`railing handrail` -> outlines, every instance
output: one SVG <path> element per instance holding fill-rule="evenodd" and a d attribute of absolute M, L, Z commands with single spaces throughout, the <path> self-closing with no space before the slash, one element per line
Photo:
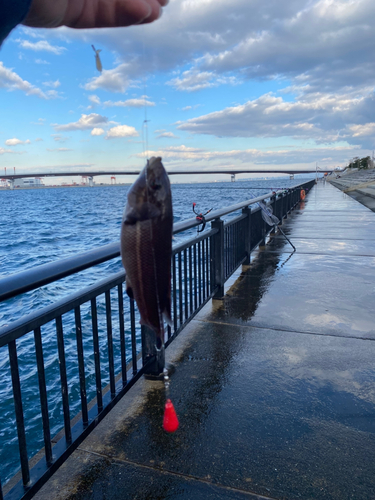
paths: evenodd
<path fill-rule="evenodd" d="M 54 261 L 34 267 L 30 269 L 4 277 L 0 281 L 0 302 L 48 284 L 112 259 L 120 255 L 120 243 L 116 242 L 90 250 L 73 257 L 68 257 L 58 261 Z"/>
<path fill-rule="evenodd" d="M 0 328 L 0 346 L 5 353 L 8 347 L 9 366 L 14 402 L 14 412 L 19 450 L 20 475 L 13 487 L 9 482 L 3 491 L 0 477 L 0 499 L 17 500 L 31 498 L 69 456 L 143 373 L 159 377 L 165 366 L 164 350 L 156 347 L 155 333 L 147 327 L 138 325 L 139 313 L 133 299 L 126 297 L 124 290 L 125 272 L 122 268 L 91 285 L 58 299 L 53 303 L 31 312 L 26 308 L 22 317 L 16 318 Z M 311 180 L 277 193 L 275 199 L 272 192 L 210 213 L 207 222 L 211 222 L 211 228 L 175 243 L 172 250 L 171 269 L 171 322 L 164 334 L 165 347 L 169 345 L 181 331 L 212 298 L 221 299 L 225 292 L 224 283 L 243 264 L 249 264 L 252 251 L 259 245 L 265 245 L 267 235 L 274 229 L 262 218 L 262 209 L 254 204 L 268 198 L 280 223 L 300 200 L 299 188 L 312 186 L 315 181 Z M 7 277 L 0 281 L 0 297 L 19 294 L 120 256 L 119 242 Z M 34 408 L 34 401 L 23 401 L 22 395 L 25 379 L 19 368 L 20 338 L 27 335 L 27 355 L 36 363 L 38 378 L 32 385 L 39 394 L 40 407 Z M 58 421 L 64 433 L 55 444 L 51 443 L 51 429 L 55 421 L 49 407 L 48 380 L 51 376 L 61 383 L 61 396 L 56 383 L 54 399 L 62 406 L 64 422 Z M 44 439 L 44 455 L 34 466 L 29 459 L 41 441 L 31 440 L 31 449 L 27 452 L 30 436 L 25 417 L 36 414 L 38 419 L 39 439 Z M 43 342 L 51 333 L 57 342 L 52 348 L 59 365 L 59 374 L 48 374 Z M 198 226 L 200 222 L 193 218 L 173 225 L 174 234 Z M 74 379 L 74 398 L 70 401 L 68 378 L 72 364 L 79 377 Z M 80 405 L 81 412 L 77 423 L 73 426 L 71 410 L 78 411 Z M 90 409 L 88 398 L 96 398 L 96 404 Z M 74 357 L 70 357 L 67 345 L 74 349 Z M 221 218 L 228 214 L 234 215 L 226 221 Z M 108 385 L 108 391 L 103 390 L 104 382 Z M 90 343 L 87 350 L 84 338 Z M 13 290 L 10 294 L 9 283 Z"/>
<path fill-rule="evenodd" d="M 122 270 L 87 287 L 60 299 L 49 305 L 25 315 L 6 326 L 0 328 L 0 348 L 12 341 L 21 337 L 30 331 L 34 330 L 55 319 L 56 315 L 62 315 L 68 312 L 74 308 L 105 292 L 111 286 L 115 286 L 123 282 L 125 278 L 125 271 Z"/>
<path fill-rule="evenodd" d="M 105 278 L 96 283 L 69 295 L 41 309 L 36 310 L 31 313 L 16 320 L 10 324 L 0 328 L 0 347 L 22 336 L 32 330 L 50 321 L 56 316 L 57 312 L 61 315 L 72 309 L 73 305 L 80 305 L 94 297 L 105 291 L 111 283 L 112 286 L 124 281 L 125 271 L 123 270 L 115 274 Z M 213 235 L 218 231 L 212 229 L 206 232 L 202 236 L 186 240 L 173 246 L 173 255 L 188 247 L 194 242 L 196 243 Z"/>
<path fill-rule="evenodd" d="M 107 245 L 101 246 L 73 257 L 68 257 L 64 259 L 43 264 L 21 272 L 12 274 L 0 279 L 0 302 L 4 301 L 66 277 L 107 261 L 120 256 L 120 243 L 116 242 Z M 254 198 L 211 212 L 206 218 L 207 223 L 233 212 L 271 197 L 275 193 L 269 192 L 267 194 Z M 182 232 L 197 226 L 201 223 L 194 218 L 191 218 L 184 221 L 173 224 L 173 235 Z M 285 189 L 285 190 L 298 188 L 306 182 Z"/>

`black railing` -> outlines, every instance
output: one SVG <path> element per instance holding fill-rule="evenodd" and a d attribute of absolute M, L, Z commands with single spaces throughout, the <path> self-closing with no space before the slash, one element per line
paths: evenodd
<path fill-rule="evenodd" d="M 2 384 L 12 389 L 13 401 L 0 402 L 0 413 L 4 404 L 14 408 L 12 421 L 16 429 L 13 441 L 18 441 L 18 461 L 9 465 L 10 470 L 21 469 L 2 489 L 0 484 L 0 499 L 15 500 L 31 498 L 139 378 L 143 374 L 158 374 L 164 365 L 163 353 L 157 350 L 151 331 L 138 325 L 139 314 L 134 303 L 124 292 L 125 272 L 121 271 L 89 287 L 18 319 L 9 325 L 0 328 L 0 353 L 2 357 Z M 211 229 L 174 246 L 172 258 L 172 325 L 166 329 L 165 347 L 176 337 L 181 330 L 211 298 L 221 298 L 224 294 L 224 283 L 242 263 L 249 263 L 251 250 L 264 243 L 267 234 L 272 228 L 265 223 L 256 201 L 266 200 L 273 205 L 274 213 L 281 221 L 299 200 L 301 187 L 310 189 L 315 181 L 310 181 L 275 195 L 272 193 L 210 213 L 205 220 L 212 221 Z M 119 244 L 115 243 L 56 263 L 47 264 L 0 280 L 0 302 L 17 297 L 25 293 L 119 256 Z M 194 218 L 174 225 L 174 234 L 193 228 L 199 224 Z M 221 218 L 229 214 L 234 214 L 231 220 L 224 222 Z M 30 397 L 24 398 L 26 384 L 29 390 Z M 30 458 L 36 450 L 43 448 L 34 458 Z M 2 466 L 1 475 L 4 483 L 4 460 Z M 4 349 L 8 349 L 8 356 L 4 356 Z"/>

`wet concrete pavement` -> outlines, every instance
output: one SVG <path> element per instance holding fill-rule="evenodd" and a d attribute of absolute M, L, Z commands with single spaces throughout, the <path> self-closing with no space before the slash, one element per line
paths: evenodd
<path fill-rule="evenodd" d="M 318 184 L 309 194 L 306 202 L 289 216 L 282 226 L 297 248 L 295 254 L 281 235 L 274 236 L 267 246 L 228 284 L 225 299 L 208 304 L 167 350 L 167 358 L 175 363 L 176 371 L 171 379 L 171 394 L 181 426 L 175 434 L 166 434 L 161 427 L 165 391 L 162 383 L 142 380 L 132 389 L 38 494 L 37 499 L 213 500 L 218 499 L 375 499 L 375 331 L 373 310 L 375 294 L 375 214 L 329 184 Z"/>

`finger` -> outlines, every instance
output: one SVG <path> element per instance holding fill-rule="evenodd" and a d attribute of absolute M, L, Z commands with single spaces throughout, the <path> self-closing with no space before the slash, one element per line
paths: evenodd
<path fill-rule="evenodd" d="M 112 3 L 117 7 L 111 11 L 108 8 L 108 2 L 98 1 L 101 8 L 96 14 L 96 25 L 102 22 L 107 14 L 108 18 L 105 23 L 106 26 L 127 26 L 141 23 L 145 20 L 154 15 L 152 7 L 149 2 L 149 0 L 116 0 Z"/>
<path fill-rule="evenodd" d="M 161 5 L 164 0 L 147 0 L 149 5 L 151 9 L 149 16 L 145 17 L 140 23 L 140 24 L 149 23 L 154 21 L 161 17 L 162 13 L 162 9 Z M 168 2 L 168 0 L 164 1 Z"/>
<path fill-rule="evenodd" d="M 135 24 L 139 24 L 151 18 L 153 20 L 159 18 L 161 8 L 160 4 L 155 0 L 94 0 L 90 2 L 85 2 L 83 8 L 77 12 L 77 2 L 74 0 L 69 3 L 70 9 L 67 10 L 66 16 L 63 24 L 75 28 L 108 27 L 118 27 L 129 26 Z M 156 1 L 157 6 L 153 5 Z"/>

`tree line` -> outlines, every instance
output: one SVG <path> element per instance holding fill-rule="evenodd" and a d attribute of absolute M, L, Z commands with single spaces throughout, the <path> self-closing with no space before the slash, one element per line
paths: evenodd
<path fill-rule="evenodd" d="M 367 169 L 373 167 L 373 162 L 370 156 L 367 156 L 362 158 L 356 157 L 354 157 L 349 163 L 348 168 Z"/>

